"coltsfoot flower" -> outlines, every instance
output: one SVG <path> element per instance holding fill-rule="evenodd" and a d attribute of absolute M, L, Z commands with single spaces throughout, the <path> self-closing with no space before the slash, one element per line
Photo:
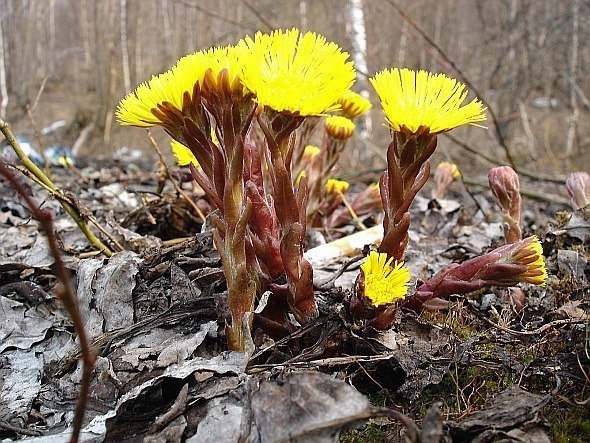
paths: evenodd
<path fill-rule="evenodd" d="M 544 286 L 548 276 L 544 259 L 542 246 L 537 236 L 531 236 L 521 241 L 514 249 L 510 250 L 507 260 L 523 267 L 523 271 L 516 276 L 516 279 L 521 282 L 525 282 L 536 285 Z"/>
<path fill-rule="evenodd" d="M 393 258 L 388 259 L 386 253 L 379 253 L 375 251 L 371 251 L 365 263 L 361 266 L 361 270 L 364 281 L 364 295 L 371 303 L 375 308 L 393 303 L 404 298 L 408 291 L 408 286 L 410 279 L 410 271 L 405 267 L 403 262 L 399 262 L 393 263 Z"/>
<path fill-rule="evenodd" d="M 166 105 L 179 114 L 184 110 L 190 113 L 186 108 L 194 98 L 195 91 L 209 87 L 214 92 L 222 86 L 218 78 L 226 78 L 231 93 L 245 92 L 239 78 L 242 68 L 238 48 L 231 46 L 226 46 L 197 52 L 186 56 L 180 59 L 173 68 L 161 74 L 153 76 L 151 80 L 143 83 L 121 100 L 116 111 L 116 116 L 121 125 L 130 125 L 142 127 L 150 127 L 156 125 L 165 125 L 169 123 L 169 116 L 161 112 L 161 108 Z M 204 80 L 207 75 L 208 81 L 206 86 Z M 224 75 L 220 76 L 223 71 Z"/>
<path fill-rule="evenodd" d="M 485 120 L 485 107 L 478 99 L 474 99 L 469 103 L 462 105 L 468 95 L 464 85 L 443 74 L 436 74 L 421 70 L 395 69 L 380 71 L 370 81 L 378 94 L 387 120 L 393 130 L 400 132 L 415 133 L 426 131 L 432 134 L 448 131 L 461 125 L 468 124 L 479 126 L 477 123 Z"/>
<path fill-rule="evenodd" d="M 350 186 L 349 182 L 343 180 L 333 179 L 329 179 L 325 185 L 327 194 L 342 194 L 346 192 Z"/>
<path fill-rule="evenodd" d="M 246 37 L 236 45 L 242 49 L 241 55 L 243 64 L 242 80 L 249 90 L 255 94 L 257 102 L 276 111 L 302 116 L 320 115 L 339 108 L 337 101 L 352 85 L 356 77 L 356 73 L 347 53 L 334 43 L 326 41 L 325 37 L 312 32 L 302 34 L 297 29 L 277 30 L 269 34 L 257 33 L 254 38 Z"/>

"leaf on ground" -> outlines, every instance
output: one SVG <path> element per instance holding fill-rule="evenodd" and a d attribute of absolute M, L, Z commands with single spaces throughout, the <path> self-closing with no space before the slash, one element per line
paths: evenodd
<path fill-rule="evenodd" d="M 541 424 L 538 414 L 544 406 L 551 402 L 551 395 L 542 396 L 528 392 L 517 386 L 513 386 L 504 390 L 493 399 L 490 405 L 472 414 L 464 420 L 458 423 L 448 423 L 453 437 L 455 441 L 492 441 L 494 436 L 490 435 L 491 439 L 477 439 L 478 435 L 485 432 L 489 433 L 490 427 L 495 432 L 508 432 L 517 429 L 523 429 L 526 424 L 530 427 L 535 424 Z M 495 437 L 503 435 L 499 433 Z"/>
<path fill-rule="evenodd" d="M 105 264 L 100 259 L 88 259 L 80 261 L 77 275 L 78 299 L 80 303 L 80 308 L 90 338 L 94 338 L 105 332 L 132 325 L 134 321 L 134 315 L 132 293 L 136 283 L 135 276 L 138 271 L 139 258 L 134 252 L 124 251 L 113 255 Z"/>
<path fill-rule="evenodd" d="M 6 297 L 0 296 L 0 317 L 2 320 L 0 323 L 0 353 L 9 348 L 28 349 L 35 344 L 43 340 L 47 332 L 53 323 L 40 315 L 35 308 L 27 308 L 24 304 Z"/>
<path fill-rule="evenodd" d="M 41 389 L 41 375 L 43 368 L 43 359 L 38 357 L 34 351 L 13 350 L 2 353 L 2 360 L 0 368 L 0 414 L 4 417 L 17 417 L 21 421 L 23 417 L 27 417 L 33 403 Z"/>
<path fill-rule="evenodd" d="M 286 374 L 281 380 L 262 380 L 252 394 L 252 412 L 260 440 L 266 442 L 337 442 L 342 429 L 365 420 L 375 412 L 367 398 L 352 387 L 344 382 L 318 372 L 294 372 Z"/>

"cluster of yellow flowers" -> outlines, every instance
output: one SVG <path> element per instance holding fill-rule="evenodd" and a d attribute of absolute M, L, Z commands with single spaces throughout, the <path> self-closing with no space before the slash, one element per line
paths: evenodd
<path fill-rule="evenodd" d="M 352 62 L 348 61 L 348 54 L 344 52 L 334 43 L 327 42 L 323 36 L 310 32 L 302 34 L 296 29 L 284 31 L 278 30 L 270 34 L 257 33 L 254 38 L 246 37 L 236 45 L 209 49 L 183 57 L 172 69 L 145 82 L 122 100 L 117 111 L 117 117 L 123 125 L 148 126 L 160 124 L 157 109 L 166 101 L 178 110 L 185 110 L 194 95 L 207 88 L 219 90 L 225 86 L 213 81 L 209 85 L 205 81 L 207 72 L 212 73 L 211 78 L 216 79 L 221 71 L 227 71 L 228 84 L 232 86 L 230 92 L 241 96 L 251 92 L 255 101 L 276 111 L 305 116 L 319 115 L 340 108 L 338 101 L 354 82 L 356 75 Z"/>
<path fill-rule="evenodd" d="M 247 36 L 234 45 L 200 51 L 182 58 L 169 70 L 142 84 L 120 102 L 116 114 L 120 124 L 144 127 L 161 125 L 176 139 L 171 145 L 181 164 L 198 165 L 194 150 L 184 143 L 185 127 L 203 121 L 202 97 L 214 103 L 230 103 L 234 100 L 252 100 L 258 108 L 257 113 L 265 111 L 300 118 L 330 114 L 325 126 L 328 134 L 336 140 L 349 138 L 356 127 L 352 120 L 371 109 L 370 101 L 350 90 L 357 75 L 348 54 L 336 44 L 313 32 L 302 33 L 295 28 Z M 389 169 L 388 184 L 381 192 L 386 214 L 384 243 L 379 253 L 373 251 L 360 271 L 364 274 L 364 294 L 374 306 L 388 305 L 406 296 L 410 273 L 401 261 L 407 242 L 407 228 L 405 218 L 395 212 L 400 208 L 407 208 L 415 193 L 410 192 L 410 186 L 418 186 L 423 165 L 409 168 L 403 162 L 425 161 L 434 150 L 436 134 L 467 124 L 478 126 L 485 118 L 485 107 L 477 98 L 464 105 L 467 95 L 464 85 L 445 75 L 406 69 L 388 69 L 377 73 L 370 81 L 380 99 L 384 114 L 401 153 L 407 146 L 433 150 L 429 154 L 413 156 L 406 153 L 398 157 L 401 167 Z M 525 280 L 540 284 L 547 277 L 539 245 L 536 239 L 521 250 L 527 253 L 512 259 L 529 265 Z M 327 185 L 327 192 L 345 192 L 347 184 L 332 179 Z M 414 176 L 392 177 L 393 170 L 413 171 Z M 304 154 L 311 158 L 318 154 L 317 148 L 307 147 Z M 403 183 L 403 190 L 394 189 L 394 183 Z M 203 133 L 211 132 L 211 127 L 204 124 Z M 400 191 L 402 198 L 391 194 Z M 396 234 L 388 237 L 388 229 Z M 222 112 L 236 112 L 230 108 Z"/>

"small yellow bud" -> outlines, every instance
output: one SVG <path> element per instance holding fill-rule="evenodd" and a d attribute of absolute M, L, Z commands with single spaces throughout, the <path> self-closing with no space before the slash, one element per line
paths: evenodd
<path fill-rule="evenodd" d="M 355 129 L 355 124 L 348 118 L 340 116 L 330 116 L 326 118 L 325 127 L 328 134 L 335 139 L 340 140 L 344 140 L 352 136 Z"/>

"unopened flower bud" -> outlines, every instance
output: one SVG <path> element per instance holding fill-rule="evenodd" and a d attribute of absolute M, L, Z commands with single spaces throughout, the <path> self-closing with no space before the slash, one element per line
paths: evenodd
<path fill-rule="evenodd" d="M 348 118 L 340 116 L 330 116 L 326 118 L 325 124 L 326 132 L 333 138 L 339 140 L 344 140 L 352 136 L 355 129 L 355 124 Z"/>
<path fill-rule="evenodd" d="M 350 185 L 347 181 L 335 179 L 329 179 L 326 184 L 326 192 L 329 194 L 341 194 L 345 193 L 348 189 Z"/>
<path fill-rule="evenodd" d="M 338 102 L 341 106 L 341 112 L 343 116 L 348 118 L 353 119 L 369 111 L 372 106 L 371 102 L 361 95 L 357 93 L 350 90 L 347 90 L 340 98 Z"/>
<path fill-rule="evenodd" d="M 320 148 L 316 146 L 312 145 L 306 145 L 304 149 L 302 156 L 304 163 L 309 164 L 320 152 Z"/>
<path fill-rule="evenodd" d="M 454 294 L 465 294 L 489 286 L 511 287 L 521 282 L 544 286 L 548 277 L 542 248 L 539 240 L 535 235 L 514 243 L 501 246 L 492 251 L 459 264 L 453 263 L 444 268 L 416 289 L 412 296 L 408 297 L 404 305 L 412 309 L 421 309 L 427 301 L 435 298 L 448 296 Z"/>
<path fill-rule="evenodd" d="M 453 181 L 455 179 L 459 178 L 461 175 L 456 164 L 446 162 L 439 163 L 434 172 L 434 177 L 435 187 L 432 192 L 432 199 L 441 198 L 443 197 L 448 187 Z"/>
<path fill-rule="evenodd" d="M 573 209 L 577 210 L 589 204 L 590 204 L 590 175 L 585 172 L 572 172 L 566 179 L 566 183 L 565 183 L 567 191 L 571 199 Z"/>
<path fill-rule="evenodd" d="M 520 226 L 521 210 L 521 198 L 520 193 L 519 178 L 516 172 L 510 166 L 493 167 L 488 174 L 488 179 L 489 185 L 501 209 L 504 221 L 505 238 L 507 243 L 513 243 L 520 240 L 522 237 Z"/>

